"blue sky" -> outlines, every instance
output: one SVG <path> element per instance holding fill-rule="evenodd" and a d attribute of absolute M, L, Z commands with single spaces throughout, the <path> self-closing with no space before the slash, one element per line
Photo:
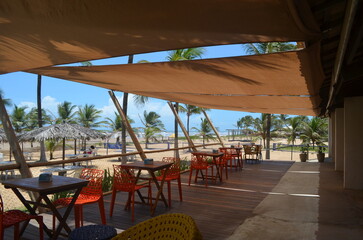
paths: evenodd
<path fill-rule="evenodd" d="M 42 77 L 42 107 L 57 115 L 56 106 L 63 101 L 68 101 L 75 105 L 94 104 L 98 109 L 102 110 L 102 117 L 109 117 L 114 118 L 114 114 L 115 108 L 109 96 L 107 89 L 92 86 L 54 78 L 46 77 Z M 3 89 L 4 97 L 11 99 L 13 103 L 19 106 L 28 106 L 30 108 L 36 106 L 36 97 L 37 75 L 21 72 L 0 75 L 0 89 Z M 135 122 L 132 126 L 137 127 L 142 126 L 139 116 L 142 116 L 144 110 L 150 111 L 154 111 L 160 114 L 167 131 L 172 132 L 174 122 L 172 113 L 166 101 L 157 99 L 150 99 L 148 103 L 142 108 L 136 106 L 133 102 L 132 95 L 129 98 L 129 115 Z M 221 131 L 225 131 L 225 129 L 235 128 L 236 121 L 240 118 L 246 115 L 251 115 L 256 118 L 261 114 L 234 111 L 216 110 L 211 110 L 208 113 L 214 124 Z M 245 55 L 245 52 L 240 44 L 224 46 L 207 47 L 203 59 Z M 146 60 L 150 62 L 157 62 L 166 61 L 167 52 L 155 52 L 157 53 L 139 54 L 134 56 L 134 63 L 142 60 Z M 128 57 L 118 57 L 106 59 L 91 61 L 93 65 L 127 64 Z M 195 115 L 191 117 L 191 126 L 199 127 L 201 115 Z M 115 92 L 122 104 L 122 92 Z M 184 122 L 187 118 L 183 113 L 181 117 Z M 11 114 L 12 107 L 7 109 Z"/>

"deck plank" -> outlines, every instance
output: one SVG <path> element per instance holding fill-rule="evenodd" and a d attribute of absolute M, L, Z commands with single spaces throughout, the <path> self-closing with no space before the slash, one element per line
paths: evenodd
<path fill-rule="evenodd" d="M 182 174 L 183 202 L 179 202 L 179 197 L 176 184 L 172 184 L 172 208 L 165 208 L 163 203 L 159 202 L 154 216 L 167 213 L 184 213 L 192 216 L 195 220 L 202 234 L 205 239 L 224 239 L 231 235 L 238 226 L 247 218 L 253 216 L 253 210 L 267 195 L 276 185 L 284 174 L 289 169 L 293 162 L 264 161 L 260 164 L 245 164 L 245 168 L 242 171 L 233 169 L 229 170 L 229 179 L 222 183 L 213 184 L 211 181 L 207 189 L 200 179 L 195 186 L 187 186 L 189 173 Z M 113 226 L 119 230 L 126 229 L 138 223 L 151 218 L 149 211 L 149 206 L 139 204 L 135 205 L 135 222 L 131 223 L 131 212 L 123 210 L 127 195 L 126 193 L 118 193 L 114 210 L 114 214 L 112 218 L 109 217 L 109 208 L 111 195 L 105 196 L 105 204 L 107 224 Z M 100 224 L 101 222 L 97 204 L 92 204 L 84 207 L 84 219 L 85 225 L 92 224 Z M 26 230 L 22 239 L 38 239 L 37 225 L 35 224 Z M 72 230 L 74 227 L 74 217 L 73 212 L 67 220 Z M 12 239 L 12 229 L 6 229 L 5 234 L 5 239 Z M 49 214 L 44 214 L 45 221 L 48 226 L 51 226 L 51 218 Z M 166 183 L 165 185 L 165 196 L 167 197 Z M 156 193 L 156 189 L 152 190 Z"/>

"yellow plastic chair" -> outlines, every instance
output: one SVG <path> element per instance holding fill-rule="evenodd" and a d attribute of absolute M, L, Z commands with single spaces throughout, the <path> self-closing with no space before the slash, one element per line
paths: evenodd
<path fill-rule="evenodd" d="M 146 239 L 151 240 L 159 240 L 163 239 L 174 240 L 199 240 L 203 239 L 201 234 L 198 229 L 196 224 L 192 217 L 184 214 L 176 213 L 171 214 L 163 214 L 140 223 L 128 229 L 111 239 L 114 240 L 130 240 L 128 239 L 137 240 L 142 240 Z"/>

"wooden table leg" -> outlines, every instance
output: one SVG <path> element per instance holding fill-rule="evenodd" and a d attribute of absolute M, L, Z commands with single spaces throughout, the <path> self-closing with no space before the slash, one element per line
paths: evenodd
<path fill-rule="evenodd" d="M 31 207 L 29 203 L 23 196 L 19 191 L 17 188 L 11 188 L 12 190 L 19 199 L 27 209 L 31 215 L 37 215 L 36 210 L 38 206 L 36 205 L 39 204 L 42 198 L 39 196 L 36 201 L 34 208 Z M 52 237 L 52 231 L 43 223 L 43 228 L 45 232 L 46 232 L 49 237 Z M 21 231 L 21 232 L 25 231 L 26 224 Z"/>
<path fill-rule="evenodd" d="M 69 234 L 72 231 L 66 222 L 66 221 L 83 187 L 79 187 L 81 188 L 78 188 L 73 196 L 72 200 L 68 206 L 65 213 L 64 212 L 63 218 L 57 209 L 49 199 L 47 195 L 46 194 L 42 195 L 41 195 L 43 199 L 47 204 L 59 221 L 59 225 L 58 226 L 55 233 L 53 234 L 52 239 L 57 239 L 63 227 Z"/>
<path fill-rule="evenodd" d="M 157 196 L 156 197 L 155 202 L 152 207 L 151 212 L 151 216 L 153 216 L 154 215 L 157 204 L 160 197 L 160 195 L 166 207 L 168 207 L 168 204 L 165 197 L 163 193 L 163 187 L 165 180 L 166 174 L 170 167 L 169 167 L 165 169 L 163 177 L 161 182 L 159 186 L 159 184 L 153 171 L 149 170 L 149 174 L 150 174 L 158 190 Z"/>
<path fill-rule="evenodd" d="M 216 177 L 218 177 L 220 181 L 221 182 L 222 182 L 222 178 L 220 173 L 219 166 L 217 163 L 217 162 L 216 158 L 218 157 L 213 157 L 214 165 L 216 166 L 216 170 L 217 174 L 216 172 Z"/>

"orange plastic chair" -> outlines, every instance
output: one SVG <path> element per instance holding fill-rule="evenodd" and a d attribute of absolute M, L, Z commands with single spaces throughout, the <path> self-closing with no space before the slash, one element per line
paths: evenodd
<path fill-rule="evenodd" d="M 210 169 L 211 167 L 212 173 L 212 177 L 213 175 L 213 166 L 208 163 L 207 158 L 205 155 L 201 155 L 197 154 L 198 155 L 192 155 L 190 170 L 189 183 L 189 187 L 190 185 L 191 179 L 193 170 L 196 170 L 195 181 L 196 182 L 198 178 L 203 178 L 201 179 L 205 180 L 205 186 L 208 187 L 208 169 Z M 205 176 L 203 176 L 202 170 L 205 170 Z M 198 177 L 199 171 L 200 171 L 202 176 L 200 177 Z"/>
<path fill-rule="evenodd" d="M 39 226 L 39 235 L 41 240 L 45 239 L 44 238 L 43 231 L 43 217 L 41 216 L 28 214 L 19 210 L 13 210 L 5 211 L 4 213 L 3 201 L 1 195 L 0 196 L 0 239 L 4 239 L 4 229 L 9 227 L 14 226 L 14 239 L 20 239 L 22 233 L 19 232 L 19 227 L 20 223 L 26 221 L 24 224 L 28 224 L 31 219 L 35 219 L 38 222 Z"/>
<path fill-rule="evenodd" d="M 133 169 L 127 168 L 121 165 L 113 165 L 114 171 L 113 186 L 112 193 L 112 197 L 110 207 L 110 217 L 112 217 L 117 191 L 128 192 L 128 200 L 125 206 L 125 210 L 131 207 L 132 217 L 132 221 L 134 221 L 134 211 L 135 195 L 135 191 L 138 191 L 143 188 L 148 188 L 148 196 L 149 204 L 151 207 L 152 196 L 152 192 L 149 180 L 147 185 L 139 185 L 137 184 Z M 141 198 L 141 202 L 145 203 L 143 198 Z"/>
<path fill-rule="evenodd" d="M 75 220 L 75 224 L 76 228 L 83 226 L 83 205 L 98 202 L 101 218 L 102 224 L 106 225 L 106 219 L 105 215 L 103 195 L 102 188 L 102 183 L 104 174 L 104 170 L 92 169 L 88 169 L 86 168 L 81 171 L 80 178 L 83 179 L 90 180 L 87 186 L 83 188 L 76 201 L 74 206 Z M 55 206 L 60 205 L 65 206 L 69 205 L 72 200 L 72 197 L 63 198 L 57 199 L 54 203 Z M 55 217 L 53 214 L 53 230 L 55 227 Z"/>
<path fill-rule="evenodd" d="M 226 179 L 228 179 L 228 170 L 229 164 L 228 166 L 228 161 L 230 161 L 234 158 L 233 157 L 230 150 L 228 149 L 223 148 L 219 148 L 219 151 L 224 153 L 225 154 L 221 157 L 220 157 L 218 162 L 217 163 L 219 167 L 220 172 L 220 176 L 223 177 L 223 170 L 225 171 Z"/>
<path fill-rule="evenodd" d="M 165 162 L 172 162 L 173 164 L 169 169 L 165 178 L 166 183 L 167 181 L 168 187 L 168 202 L 170 208 L 171 206 L 171 182 L 172 180 L 176 180 L 178 181 L 179 197 L 181 202 L 182 200 L 182 191 L 180 173 L 180 160 L 179 158 L 169 157 L 163 157 L 162 161 Z M 162 180 L 165 170 L 161 170 L 161 176 L 159 176 L 156 178 L 160 181 Z"/>

